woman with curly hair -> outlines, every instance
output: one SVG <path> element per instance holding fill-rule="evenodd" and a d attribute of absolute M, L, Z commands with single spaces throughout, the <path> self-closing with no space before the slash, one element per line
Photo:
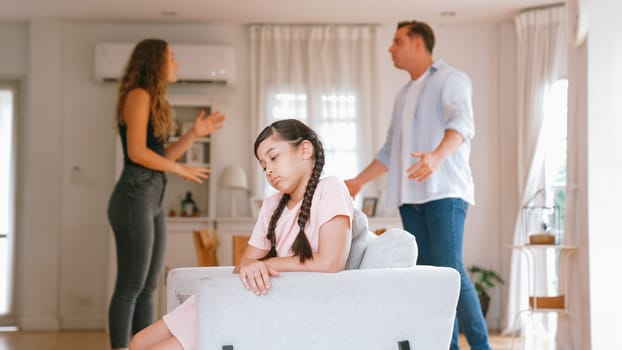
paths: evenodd
<path fill-rule="evenodd" d="M 113 349 L 127 349 L 130 337 L 153 322 L 153 297 L 163 262 L 166 235 L 165 218 L 161 205 L 167 181 L 165 173 L 169 172 L 201 184 L 208 176 L 210 169 L 202 166 L 192 166 L 175 162 L 181 157 L 197 138 L 204 137 L 223 127 L 225 116 L 217 112 L 205 117 L 203 110 L 196 119 L 192 129 L 187 132 L 176 142 L 167 144 L 169 134 L 175 129 L 175 123 L 171 108 L 165 97 L 168 84 L 176 81 L 178 64 L 170 47 L 165 41 L 158 39 L 144 39 L 135 46 L 120 83 L 116 113 L 116 122 L 123 146 L 124 158 L 124 168 L 110 198 L 108 209 L 108 217 L 114 233 L 117 257 L 117 279 L 109 310 L 109 328 L 110 344 Z"/>

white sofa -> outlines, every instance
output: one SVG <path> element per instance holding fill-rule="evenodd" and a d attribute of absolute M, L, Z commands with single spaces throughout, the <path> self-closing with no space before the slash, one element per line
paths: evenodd
<path fill-rule="evenodd" d="M 266 295 L 257 296 L 245 289 L 230 267 L 183 268 L 171 270 L 167 280 L 167 306 L 170 311 L 190 295 L 197 294 L 197 327 L 198 331 L 197 348 L 203 350 L 319 350 L 404 349 L 445 350 L 449 348 L 459 290 L 459 275 L 454 269 L 415 265 L 417 251 L 415 242 L 411 235 L 401 230 L 393 229 L 378 237 L 368 231 L 365 216 L 357 212 L 354 219 L 352 249 L 346 265 L 347 270 L 339 273 L 283 273 L 272 281 L 271 289 Z"/>

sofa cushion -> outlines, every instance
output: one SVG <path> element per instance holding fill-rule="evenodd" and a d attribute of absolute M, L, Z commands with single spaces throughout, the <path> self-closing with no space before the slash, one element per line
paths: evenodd
<path fill-rule="evenodd" d="M 387 268 L 410 267 L 415 266 L 417 261 L 418 251 L 416 242 L 414 236 L 401 229 L 391 229 L 374 239 L 369 241 L 366 248 L 359 269 Z"/>
<path fill-rule="evenodd" d="M 359 209 L 355 209 L 352 220 L 352 240 L 350 250 L 345 266 L 345 270 L 358 269 L 360 265 L 367 246 L 370 241 L 376 238 L 376 235 L 369 231 L 367 216 Z"/>

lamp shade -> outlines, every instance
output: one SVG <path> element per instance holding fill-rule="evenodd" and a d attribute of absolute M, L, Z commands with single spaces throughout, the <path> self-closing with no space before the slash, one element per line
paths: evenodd
<path fill-rule="evenodd" d="M 247 189 L 248 185 L 246 174 L 243 168 L 239 166 L 226 166 L 220 176 L 219 185 L 224 188 L 241 189 Z"/>

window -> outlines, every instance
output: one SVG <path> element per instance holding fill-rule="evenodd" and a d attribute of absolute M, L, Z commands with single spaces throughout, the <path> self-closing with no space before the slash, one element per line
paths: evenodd
<path fill-rule="evenodd" d="M 546 192 L 549 196 L 547 204 L 559 207 L 560 211 L 559 223 L 560 227 L 550 227 L 559 233 L 563 233 L 565 214 L 566 182 L 567 164 L 567 103 L 568 81 L 565 79 L 555 81 L 545 96 L 544 103 L 544 122 L 543 129 L 545 160 L 545 176 Z"/>
<path fill-rule="evenodd" d="M 0 193 L 3 193 L 0 197 L 0 326 L 4 325 L 11 324 L 13 287 L 13 222 L 14 202 L 13 198 L 14 164 L 13 160 L 15 154 L 13 137 L 16 94 L 16 88 L 12 85 L 4 84 L 0 81 Z"/>
<path fill-rule="evenodd" d="M 343 92 L 320 93 L 316 100 L 310 100 L 306 93 L 288 92 L 280 92 L 272 95 L 272 99 L 269 103 L 270 109 L 268 124 L 281 119 L 294 118 L 305 122 L 318 133 L 323 143 L 326 161 L 323 176 L 337 176 L 343 179 L 354 177 L 360 166 L 360 157 L 357 151 L 359 147 L 357 101 L 355 94 Z M 265 186 L 263 193 L 267 197 L 275 191 L 269 186 Z M 317 113 L 308 113 L 317 109 Z"/>

